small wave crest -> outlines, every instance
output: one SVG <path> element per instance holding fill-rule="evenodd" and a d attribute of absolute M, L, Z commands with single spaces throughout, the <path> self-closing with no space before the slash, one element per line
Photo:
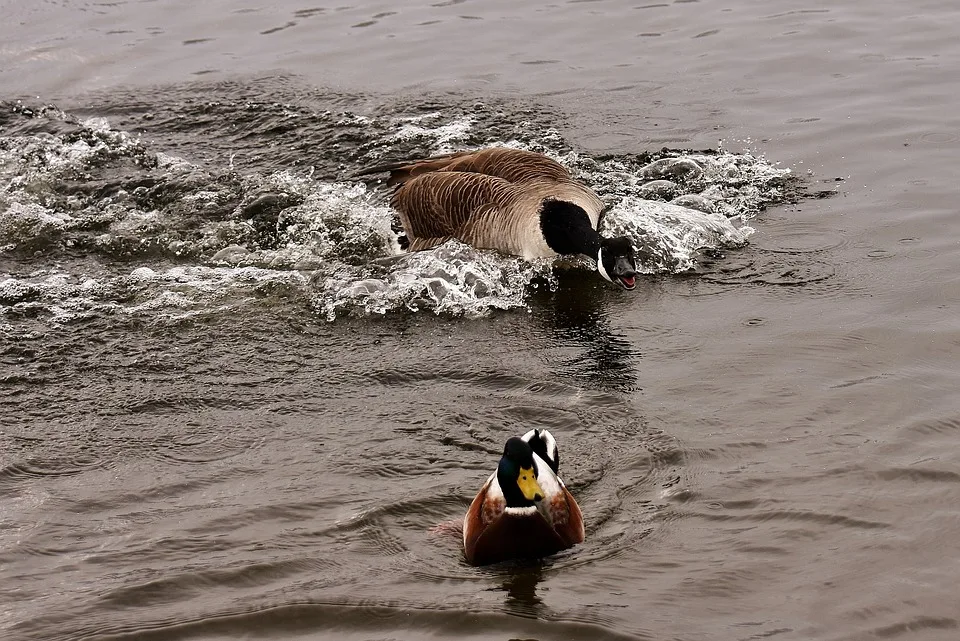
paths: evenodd
<path fill-rule="evenodd" d="M 102 274 L 94 276 L 39 272 L 22 278 L 10 277 L 0 280 L 0 312 L 8 319 L 36 318 L 43 315 L 51 322 L 61 324 L 75 322 L 107 315 L 146 316 L 170 320 L 180 320 L 212 311 L 221 311 L 259 291 L 267 292 L 278 286 L 299 288 L 305 286 L 306 278 L 299 272 L 268 270 L 252 267 L 233 268 L 197 266 L 177 266 L 159 271 L 146 267 L 135 268 L 129 275 L 114 276 Z M 0 323 L 0 331 L 11 333 L 10 327 Z"/>

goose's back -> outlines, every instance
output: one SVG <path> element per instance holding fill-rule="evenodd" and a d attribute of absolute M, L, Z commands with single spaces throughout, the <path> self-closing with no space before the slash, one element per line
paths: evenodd
<path fill-rule="evenodd" d="M 391 204 L 398 211 L 412 250 L 427 249 L 453 237 L 478 248 L 492 248 L 528 259 L 557 256 L 544 240 L 540 226 L 540 213 L 544 199 L 570 201 L 585 210 L 596 229 L 604 205 L 593 191 L 573 179 L 562 165 L 542 154 L 506 148 L 491 148 L 474 152 L 455 155 L 441 162 L 434 160 L 432 170 L 416 174 L 416 165 L 409 165 L 404 169 L 410 177 L 395 190 Z"/>
<path fill-rule="evenodd" d="M 585 210 L 596 229 L 604 205 L 597 195 L 584 184 L 574 179 L 565 167 L 550 157 L 532 151 L 495 147 L 455 156 L 439 171 L 473 172 L 500 178 L 517 186 L 519 195 L 530 202 L 521 208 L 525 212 L 539 212 L 541 202 L 545 199 L 561 200 L 574 203 Z"/>
<path fill-rule="evenodd" d="M 560 164 L 547 156 L 530 151 L 507 148 L 493 147 L 454 157 L 441 171 L 448 171 L 478 173 L 501 178 L 507 182 L 519 184 L 533 182 L 563 182 L 572 180 L 569 172 Z"/>

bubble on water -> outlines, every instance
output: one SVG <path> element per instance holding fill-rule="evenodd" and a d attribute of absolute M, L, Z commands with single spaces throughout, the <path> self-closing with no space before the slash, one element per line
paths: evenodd
<path fill-rule="evenodd" d="M 360 264 L 399 251 L 395 232 L 390 228 L 394 214 L 385 204 L 375 202 L 367 187 L 361 183 L 329 183 L 310 181 L 290 175 L 276 175 L 267 180 L 265 187 L 296 197 L 288 206 L 281 205 L 269 210 L 262 208 L 252 213 L 252 206 L 232 219 L 215 223 L 202 232 L 206 237 L 215 240 L 207 245 L 213 248 L 221 247 L 210 258 L 211 262 L 238 265 L 254 265 L 293 269 L 315 269 L 330 261 Z M 258 235 L 255 248 L 249 246 L 250 229 Z M 226 245 L 219 241 L 228 238 L 248 242 L 244 244 L 233 243 Z M 239 225 L 247 227 L 238 233 L 233 230 Z"/>
<path fill-rule="evenodd" d="M 68 213 L 53 210 L 36 203 L 24 203 L 16 202 L 11 204 L 4 210 L 0 212 L 0 247 L 10 250 L 20 246 L 31 245 L 46 242 L 54 242 L 59 236 L 74 220 Z"/>

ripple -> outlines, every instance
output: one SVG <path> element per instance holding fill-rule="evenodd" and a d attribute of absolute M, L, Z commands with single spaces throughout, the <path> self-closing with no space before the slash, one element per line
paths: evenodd
<path fill-rule="evenodd" d="M 909 426 L 909 429 L 925 434 L 951 434 L 960 430 L 960 419 L 956 418 L 939 418 L 935 419 L 930 419 L 919 421 Z"/>
<path fill-rule="evenodd" d="M 369 528 L 381 528 L 381 522 L 398 521 L 405 525 L 412 525 L 411 521 L 418 521 L 422 520 L 426 523 L 439 523 L 454 513 L 462 516 L 469 504 L 470 499 L 454 497 L 448 494 L 418 498 L 397 500 L 389 503 L 365 509 L 345 519 L 341 519 L 332 525 L 310 535 L 343 532 L 361 532 Z M 417 525 L 417 529 L 424 533 L 428 532 L 429 527 Z"/>
<path fill-rule="evenodd" d="M 705 597 L 728 597 L 748 594 L 754 591 L 756 582 L 762 578 L 763 573 L 757 570 L 746 568 L 725 570 L 715 570 L 702 573 L 684 580 L 683 594 L 690 596 Z"/>
<path fill-rule="evenodd" d="M 723 284 L 754 284 L 788 286 L 801 286 L 829 281 L 836 276 L 836 268 L 831 264 L 822 261 L 793 258 L 777 258 L 763 255 L 746 258 L 738 258 L 734 260 L 720 261 L 705 266 L 705 271 L 701 275 L 702 279 L 708 282 Z M 782 254 L 778 256 L 789 256 L 789 254 Z"/>
<path fill-rule="evenodd" d="M 829 279 L 835 275 L 835 267 L 826 263 L 809 263 L 807 264 L 785 267 L 775 272 L 758 275 L 753 282 L 772 285 L 804 285 Z"/>
<path fill-rule="evenodd" d="M 295 21 L 289 21 L 283 25 L 277 26 L 260 32 L 261 35 L 269 35 L 297 26 L 298 23 Z"/>
<path fill-rule="evenodd" d="M 185 430 L 176 432 L 168 436 L 158 437 L 149 442 L 149 451 L 154 457 L 178 463 L 198 464 L 229 459 L 261 447 L 267 437 L 258 434 L 253 428 L 235 424 L 234 430 L 224 433 L 219 422 L 212 422 L 186 421 Z M 241 420 L 252 420 L 241 416 Z"/>
<path fill-rule="evenodd" d="M 105 468 L 104 461 L 100 458 L 56 458 L 32 459 L 22 462 L 9 464 L 0 469 L 0 479 L 3 484 L 10 483 L 16 483 L 34 477 L 49 477 L 72 476 L 78 475 L 92 469 Z"/>
<path fill-rule="evenodd" d="M 528 389 L 537 393 L 543 389 L 543 384 L 537 384 L 531 385 L 528 380 L 520 376 L 502 372 L 452 368 L 445 366 L 441 369 L 419 366 L 397 367 L 387 369 L 370 371 L 367 375 L 379 384 L 402 386 L 417 384 L 433 381 L 447 381 L 472 385 L 500 390 L 521 390 Z"/>
<path fill-rule="evenodd" d="M 764 522 L 777 520 L 806 522 L 827 525 L 836 525 L 858 529 L 882 529 L 891 527 L 889 523 L 852 518 L 844 515 L 802 510 L 766 510 L 761 512 L 748 514 L 726 514 L 703 512 L 694 512 L 689 515 L 712 521 L 731 521 Z"/>
<path fill-rule="evenodd" d="M 784 224 L 780 229 L 765 227 L 763 235 L 753 240 L 753 244 L 761 250 L 774 253 L 805 254 L 823 252 L 836 249 L 845 245 L 849 242 L 845 237 L 834 229 L 820 227 L 792 221 Z"/>
<path fill-rule="evenodd" d="M 275 634 L 285 633 L 334 634 L 341 639 L 366 639 L 371 635 L 409 637 L 428 635 L 440 638 L 479 639 L 495 634 L 508 638 L 560 638 L 576 641 L 580 639 L 602 641 L 637 641 L 655 638 L 647 633 L 629 634 L 596 624 L 576 621 L 530 619 L 497 612 L 477 612 L 384 604 L 376 605 L 301 600 L 262 608 L 226 610 L 206 617 L 139 621 L 117 626 L 79 629 L 80 639 L 95 638 L 99 641 L 149 641 L 174 638 L 187 640 L 214 637 L 235 638 L 244 637 L 251 630 L 271 630 Z"/>
<path fill-rule="evenodd" d="M 130 543 L 121 549 L 111 550 L 94 549 L 84 559 L 84 563 L 119 569 L 129 569 L 131 565 L 131 558 L 136 558 L 138 564 L 161 564 L 165 566 L 178 562 L 189 562 L 204 557 L 209 557 L 221 553 L 228 555 L 236 552 L 237 546 L 235 540 L 224 538 L 217 539 L 205 538 L 159 537 L 143 542 Z"/>
<path fill-rule="evenodd" d="M 913 468 L 892 468 L 881 470 L 876 473 L 877 477 L 883 480 L 905 480 L 913 482 L 919 482 L 921 481 L 943 483 L 941 482 L 953 483 L 960 482 L 960 473 L 949 470 L 938 470 L 923 468 L 911 467 Z"/>
<path fill-rule="evenodd" d="M 691 453 L 704 460 L 738 460 L 742 458 L 745 450 L 753 452 L 758 456 L 763 456 L 759 452 L 769 449 L 769 444 L 764 442 L 752 441 L 744 441 L 742 442 L 730 442 L 713 448 L 697 449 Z"/>
<path fill-rule="evenodd" d="M 879 374 L 877 375 L 871 375 L 847 380 L 837 384 L 831 385 L 831 389 L 840 389 L 873 382 L 887 379 L 889 376 L 885 374 Z"/>
<path fill-rule="evenodd" d="M 960 620 L 946 617 L 924 616 L 918 616 L 905 621 L 872 629 L 868 632 L 869 636 L 881 638 L 894 638 L 904 636 L 908 638 L 916 638 L 917 633 L 922 630 L 952 630 L 960 628 Z"/>
<path fill-rule="evenodd" d="M 215 585 L 230 585 L 238 588 L 262 586 L 287 576 L 313 570 L 329 570 L 329 561 L 296 558 L 279 561 L 235 564 L 235 567 L 184 573 L 125 586 L 107 591 L 100 598 L 101 606 L 112 609 L 140 608 L 181 601 L 201 595 Z"/>
<path fill-rule="evenodd" d="M 389 532 L 388 528 L 375 524 L 370 524 L 356 531 L 356 539 L 353 546 L 355 551 L 361 554 L 371 554 L 377 556 L 393 556 L 405 553 L 409 550 L 399 538 Z"/>
<path fill-rule="evenodd" d="M 928 132 L 919 137 L 920 142 L 931 144 L 948 144 L 960 141 L 960 133 L 954 132 Z"/>

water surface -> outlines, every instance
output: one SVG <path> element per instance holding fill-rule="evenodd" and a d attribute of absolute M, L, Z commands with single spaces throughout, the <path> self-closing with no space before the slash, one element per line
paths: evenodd
<path fill-rule="evenodd" d="M 0 52 L 0 374 L 4 404 L 0 444 L 0 627 L 9 639 L 462 638 L 491 639 L 950 639 L 960 627 L 956 352 L 960 344 L 955 167 L 959 143 L 957 9 L 953 3 L 629 3 L 610 0 L 537 6 L 500 2 L 448 2 L 425 6 L 64 2 L 8 6 Z M 626 230 L 645 251 L 644 277 L 630 294 L 609 287 L 584 265 L 532 265 L 453 244 L 415 258 L 398 258 L 384 189 L 351 174 L 374 161 L 502 143 L 551 153 L 598 190 L 612 207 L 605 231 Z M 586 515 L 587 542 L 540 563 L 467 567 L 456 538 L 431 529 L 461 516 L 510 435 L 545 426 L 559 439 L 563 475 Z M 666 159 L 695 162 L 701 174 L 669 176 L 675 187 L 651 192 L 651 163 Z"/>

